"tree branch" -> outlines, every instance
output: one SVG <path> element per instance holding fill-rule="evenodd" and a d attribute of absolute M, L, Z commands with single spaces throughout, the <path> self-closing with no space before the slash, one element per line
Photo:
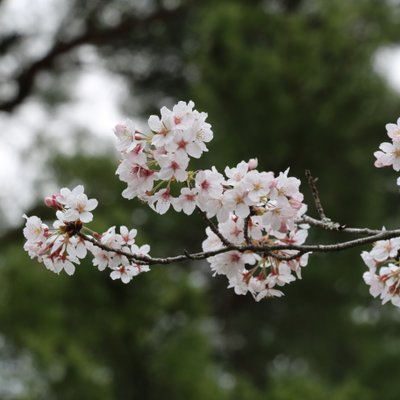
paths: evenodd
<path fill-rule="evenodd" d="M 150 22 L 176 17 L 182 10 L 182 8 L 178 8 L 173 10 L 162 10 L 143 18 L 133 17 L 126 18 L 118 25 L 112 27 L 99 29 L 98 28 L 88 29 L 80 35 L 68 41 L 56 41 L 46 54 L 26 67 L 14 78 L 17 88 L 16 94 L 12 98 L 0 103 L 0 111 L 11 112 L 31 94 L 36 78 L 39 73 L 51 69 L 59 57 L 84 44 L 94 44 L 98 46 L 108 45 L 120 37 L 127 32 L 131 33 L 137 30 L 146 28 Z"/>
<path fill-rule="evenodd" d="M 218 237 L 225 246 L 229 247 L 231 244 L 221 233 L 210 218 L 208 218 L 205 212 L 200 209 L 201 208 L 196 207 L 199 213 L 215 235 Z"/>
<path fill-rule="evenodd" d="M 296 222 L 299 224 L 306 223 L 313 226 L 327 230 L 332 231 L 332 230 L 345 233 L 361 235 L 375 235 L 384 231 L 382 230 L 375 230 L 367 228 L 349 228 L 339 224 L 340 223 L 335 223 L 328 219 L 324 221 L 318 220 L 314 218 L 305 215 Z"/>
<path fill-rule="evenodd" d="M 191 253 L 185 252 L 184 254 L 170 257 L 158 258 L 130 253 L 121 250 L 115 249 L 103 244 L 95 239 L 82 233 L 77 234 L 82 238 L 90 242 L 101 249 L 125 256 L 130 260 L 138 264 L 154 265 L 155 264 L 169 264 L 183 262 L 189 259 L 194 260 L 202 260 L 213 256 L 231 251 L 238 251 L 242 253 L 248 251 L 266 255 L 281 261 L 289 261 L 297 258 L 306 253 L 319 253 L 336 252 L 351 248 L 358 247 L 367 244 L 373 243 L 379 240 L 386 240 L 400 236 L 400 229 L 395 230 L 390 230 L 376 231 L 376 234 L 361 238 L 333 244 L 322 244 L 300 245 L 288 244 L 266 245 L 238 245 L 230 244 L 219 249 L 205 252 Z M 283 252 L 296 250 L 297 254 L 286 254 Z M 345 228 L 354 233 L 359 230 L 356 228 Z"/>
<path fill-rule="evenodd" d="M 326 220 L 327 218 L 326 216 L 320 200 L 319 193 L 316 184 L 318 178 L 314 178 L 311 174 L 310 170 L 306 169 L 305 172 L 306 178 L 311 190 L 314 201 L 315 206 L 319 215 L 321 220 Z"/>
<path fill-rule="evenodd" d="M 248 233 L 249 233 L 248 231 L 249 225 L 248 227 L 250 220 L 251 216 L 251 212 L 244 220 L 244 232 L 243 230 L 244 237 L 246 244 L 250 244 L 250 239 Z"/>

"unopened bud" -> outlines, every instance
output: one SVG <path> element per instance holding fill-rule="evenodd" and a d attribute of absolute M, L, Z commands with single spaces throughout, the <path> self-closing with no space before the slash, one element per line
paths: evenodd
<path fill-rule="evenodd" d="M 253 158 L 248 161 L 248 168 L 249 170 L 253 170 L 257 168 L 258 164 L 258 160 L 257 158 Z"/>
<path fill-rule="evenodd" d="M 144 139 L 144 135 L 140 132 L 139 131 L 135 131 L 134 135 L 134 139 L 136 140 L 140 140 Z"/>
<path fill-rule="evenodd" d="M 52 208 L 56 210 L 62 210 L 63 208 L 62 204 L 60 203 L 58 199 L 61 197 L 61 194 L 54 194 L 45 197 L 44 202 L 47 207 Z"/>

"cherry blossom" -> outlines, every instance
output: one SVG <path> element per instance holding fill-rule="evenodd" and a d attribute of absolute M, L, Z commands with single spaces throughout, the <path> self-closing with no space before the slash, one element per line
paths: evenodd
<path fill-rule="evenodd" d="M 134 270 L 131 266 L 127 265 L 121 265 L 117 267 L 111 272 L 110 276 L 112 280 L 120 279 L 125 284 L 130 282 L 134 276 Z"/>
<path fill-rule="evenodd" d="M 243 183 L 237 183 L 235 187 L 225 192 L 225 200 L 231 203 L 234 211 L 236 215 L 242 218 L 247 217 L 250 213 L 250 206 L 255 204 L 248 196 L 248 191 L 247 186 Z"/>
<path fill-rule="evenodd" d="M 196 176 L 195 180 L 199 195 L 199 204 L 202 209 L 205 210 L 207 209 L 207 201 L 210 199 L 216 199 L 222 194 L 223 190 L 223 185 L 225 182 L 223 175 L 218 172 L 215 167 L 211 167 L 213 168 L 210 170 L 199 171 Z"/>
<path fill-rule="evenodd" d="M 165 214 L 171 206 L 171 202 L 173 201 L 173 196 L 172 198 L 170 190 L 169 188 L 165 188 L 160 190 L 153 195 L 149 203 L 150 207 L 155 210 L 158 214 Z"/>
<path fill-rule="evenodd" d="M 388 123 L 385 127 L 387 131 L 387 135 L 394 141 L 400 140 L 400 118 L 398 118 L 396 124 L 392 123 Z"/>
<path fill-rule="evenodd" d="M 132 229 L 130 230 L 125 226 L 121 226 L 120 229 L 121 243 L 125 246 L 129 245 L 133 245 L 135 242 L 135 238 L 137 234 L 137 230 L 136 229 Z"/>
<path fill-rule="evenodd" d="M 236 167 L 232 168 L 226 167 L 224 173 L 225 171 L 225 174 L 228 178 L 226 182 L 230 185 L 234 185 L 242 181 L 247 174 L 249 167 L 248 163 L 241 161 Z"/>
<path fill-rule="evenodd" d="M 400 140 L 396 140 L 395 142 L 391 143 L 386 142 L 382 143 L 379 147 L 380 151 L 375 152 L 374 155 L 376 157 L 375 166 L 379 168 L 387 166 L 392 166 L 395 171 L 400 171 Z"/>
<path fill-rule="evenodd" d="M 118 151 L 128 153 L 132 151 L 139 145 L 143 146 L 143 143 L 141 143 L 145 138 L 140 132 L 136 123 L 128 119 L 125 123 L 116 125 L 114 129 L 114 133 L 117 138 L 117 143 L 116 147 Z"/>
<path fill-rule="evenodd" d="M 171 110 L 165 107 L 161 109 L 160 116 L 152 115 L 148 121 L 149 133 L 141 132 L 136 123 L 129 120 L 115 127 L 114 132 L 117 139 L 116 147 L 121 157 L 116 173 L 127 186 L 122 195 L 128 199 L 139 198 L 160 214 L 166 213 L 172 206 L 175 211 L 191 215 L 197 207 L 204 212 L 208 219 L 216 218 L 219 236 L 207 226 L 203 248 L 205 252 L 215 249 L 221 249 L 228 243 L 238 246 L 249 244 L 268 245 L 293 243 L 298 244 L 303 243 L 307 236 L 307 229 L 299 229 L 295 222 L 306 210 L 299 188 L 300 180 L 288 176 L 289 169 L 275 177 L 273 172 L 257 172 L 258 159 L 240 162 L 234 167 L 225 167 L 225 176 L 215 168 L 194 171 L 190 170 L 190 157 L 199 158 L 207 149 L 206 145 L 213 137 L 211 126 L 206 120 L 208 114 L 194 110 L 194 102 L 176 104 Z M 36 217 L 28 217 L 24 233 L 27 239 L 25 246 L 30 255 L 43 262 L 48 269 L 58 273 L 64 271 L 68 274 L 73 274 L 80 260 L 90 253 L 93 257 L 93 265 L 101 271 L 109 269 L 111 278 L 127 284 L 135 276 L 150 269 L 146 262 L 150 248 L 147 244 L 140 247 L 135 243 L 138 231 L 125 227 L 111 227 L 101 234 L 91 231 L 86 226 L 93 218 L 92 212 L 98 204 L 96 199 L 88 199 L 81 184 L 73 189 L 62 188 L 59 193 L 45 197 L 45 203 L 56 211 L 57 218 L 51 230 Z M 233 250 L 209 257 L 210 266 L 214 274 L 225 275 L 228 279 L 228 285 L 239 294 L 251 293 L 255 299 L 283 295 L 273 287 L 288 284 L 300 276 L 300 268 L 307 264 L 308 254 L 297 256 L 293 250 L 278 252 L 280 257 L 290 257 L 280 261 L 268 256 L 261 257 L 257 252 Z"/>
<path fill-rule="evenodd" d="M 185 187 L 181 189 L 180 197 L 173 199 L 172 205 L 177 212 L 183 211 L 185 214 L 189 215 L 193 213 L 196 207 L 197 203 L 197 199 L 198 191 L 196 188 L 191 188 Z"/>
<path fill-rule="evenodd" d="M 26 220 L 23 232 L 26 240 L 24 247 L 30 257 L 36 259 L 52 272 L 73 275 L 82 259 L 91 254 L 93 265 L 100 271 L 108 270 L 111 280 L 119 280 L 125 284 L 141 273 L 150 271 L 150 265 L 158 263 L 165 264 L 190 259 L 207 259 L 213 275 L 225 276 L 229 287 L 238 295 L 251 294 L 256 301 L 267 298 L 284 296 L 282 287 L 302 278 L 302 271 L 307 264 L 312 250 L 333 249 L 332 245 L 306 245 L 310 225 L 354 233 L 357 229 L 348 229 L 331 221 L 319 210 L 321 220 L 314 220 L 306 215 L 307 208 L 298 178 L 289 175 L 289 168 L 282 172 L 259 171 L 257 158 L 236 163 L 234 167 L 226 166 L 222 175 L 215 167 L 192 170 L 190 163 L 192 158 L 198 159 L 208 150 L 207 145 L 213 138 L 213 132 L 206 113 L 197 111 L 193 102 L 180 101 L 171 108 L 161 107 L 160 114 L 150 116 L 144 132 L 136 122 L 128 120 L 115 126 L 116 148 L 120 156 L 116 173 L 126 186 L 121 195 L 128 199 L 138 198 L 158 214 L 164 214 L 170 209 L 190 215 L 198 208 L 206 223 L 205 238 L 202 244 L 202 252 L 161 259 L 149 256 L 150 245 L 137 245 L 138 231 L 124 226 L 111 226 L 102 233 L 94 232 L 88 225 L 93 219 L 92 211 L 98 206 L 97 199 L 88 199 L 82 184 L 72 188 L 61 188 L 59 192 L 45 197 L 44 203 L 55 211 L 56 217 L 52 225 L 46 225 L 36 216 L 23 216 Z M 361 257 L 368 269 L 362 276 L 372 296 L 400 307 L 400 237 L 397 231 L 391 231 L 390 237 L 384 227 L 380 231 L 358 229 L 367 233 L 368 244 L 377 239 L 370 251 L 362 251 Z M 382 143 L 374 154 L 376 167 L 390 166 L 396 171 L 400 171 L 400 117 L 396 123 L 388 123 L 385 128 L 391 141 Z M 349 242 L 341 243 L 344 249 Z"/>
<path fill-rule="evenodd" d="M 99 202 L 95 199 L 89 199 L 84 192 L 84 188 L 83 185 L 78 185 L 72 190 L 65 188 L 61 189 L 60 194 L 61 194 L 59 202 L 64 205 L 64 210 L 59 210 L 56 214 L 59 219 L 70 222 L 74 221 L 79 220 L 84 223 L 92 221 L 94 215 L 89 211 L 93 211 L 97 206 Z"/>
<path fill-rule="evenodd" d="M 169 180 L 173 178 L 179 182 L 183 182 L 187 180 L 188 174 L 186 170 L 188 166 L 189 162 L 189 157 L 185 153 L 181 154 L 162 155 L 156 159 L 160 167 L 160 171 L 158 173 L 158 178 L 162 180 Z"/>
<path fill-rule="evenodd" d="M 46 239 L 46 235 L 48 231 L 47 225 L 43 224 L 42 220 L 36 216 L 28 217 L 25 215 L 23 216 L 26 220 L 26 224 L 23 230 L 23 233 L 28 242 L 40 242 Z"/>

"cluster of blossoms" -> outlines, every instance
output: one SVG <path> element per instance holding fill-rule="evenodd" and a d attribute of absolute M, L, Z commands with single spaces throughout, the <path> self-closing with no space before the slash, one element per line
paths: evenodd
<path fill-rule="evenodd" d="M 374 297 L 379 297 L 384 304 L 389 301 L 393 304 L 400 307 L 400 237 L 387 240 L 381 240 L 375 243 L 371 252 L 364 251 L 361 255 L 362 259 L 369 269 L 363 276 L 364 280 L 370 287 L 370 294 Z M 375 166 L 379 168 L 383 167 L 390 166 L 396 171 L 400 171 L 400 117 L 396 123 L 390 123 L 386 124 L 386 128 L 387 134 L 392 141 L 391 143 L 385 142 L 379 145 L 380 150 L 375 152 L 374 155 L 376 157 Z M 400 185 L 400 178 L 397 178 L 397 185 Z"/>
<path fill-rule="evenodd" d="M 213 203 L 219 204 L 217 217 L 218 221 L 218 231 L 223 236 L 221 238 L 208 227 L 206 231 L 207 238 L 203 243 L 203 251 L 213 251 L 223 246 L 222 238 L 237 246 L 244 246 L 248 245 L 269 247 L 283 245 L 300 245 L 304 243 L 308 234 L 308 225 L 299 225 L 295 222 L 306 212 L 306 207 L 303 203 L 303 196 L 299 191 L 300 181 L 293 177 L 288 177 L 288 171 L 281 173 L 276 177 L 270 172 L 259 172 L 251 167 L 251 163 L 240 162 L 235 168 L 225 168 L 226 179 L 220 181 L 221 188 L 217 198 L 209 200 L 210 206 L 204 210 L 210 215 L 214 214 Z M 265 297 L 279 297 L 284 294 L 277 288 L 296 280 L 296 276 L 301 279 L 301 268 L 308 263 L 308 253 L 295 257 L 298 251 L 290 250 L 276 250 L 271 253 L 266 252 L 259 254 L 251 250 L 243 251 L 234 250 L 207 258 L 215 275 L 226 275 L 229 281 L 229 287 L 233 288 L 236 294 L 245 294 L 250 292 L 257 301 Z"/>
<path fill-rule="evenodd" d="M 375 152 L 374 155 L 376 157 L 375 166 L 379 168 L 388 166 L 392 166 L 395 171 L 400 171 L 400 117 L 396 124 L 392 123 L 386 124 L 387 134 L 392 141 L 391 143 L 387 142 L 384 142 L 379 145 L 380 150 Z"/>
<path fill-rule="evenodd" d="M 225 275 L 236 294 L 250 294 L 258 301 L 264 297 L 282 297 L 281 287 L 301 277 L 301 269 L 307 264 L 309 253 L 301 249 L 307 238 L 309 225 L 302 223 L 306 210 L 298 179 L 288 176 L 289 170 L 275 175 L 271 172 L 258 172 L 256 159 L 241 162 L 232 168 L 226 167 L 222 173 L 215 168 L 200 170 L 189 170 L 190 158 L 199 158 L 208 150 L 206 145 L 213 137 L 211 125 L 206 122 L 207 114 L 194 109 L 193 102 L 186 103 L 181 101 L 170 110 L 163 106 L 160 116 L 153 115 L 149 118 L 146 133 L 131 121 L 116 126 L 114 131 L 121 158 L 116 174 L 128 185 L 121 195 L 129 199 L 137 198 L 148 204 L 156 213 L 163 214 L 170 209 L 190 215 L 197 209 L 204 217 L 208 224 L 200 258 L 207 258 L 214 275 Z M 109 268 L 111 278 L 127 283 L 139 273 L 149 271 L 149 265 L 160 261 L 149 256 L 150 245 L 139 246 L 134 242 L 138 231 L 122 226 L 118 232 L 112 227 L 102 234 L 93 231 L 85 225 L 93 220 L 92 212 L 97 206 L 97 200 L 87 198 L 82 185 L 71 190 L 64 188 L 58 193 L 45 198 L 46 205 L 56 210 L 56 220 L 50 228 L 35 216 L 27 218 L 24 233 L 26 240 L 24 247 L 32 258 L 36 258 L 56 274 L 64 270 L 69 276 L 75 272 L 75 266 L 90 252 L 93 257 L 93 264 L 101 271 Z M 380 297 L 383 303 L 390 301 L 400 307 L 400 238 L 377 241 L 370 252 L 364 251 L 361 255 L 369 270 L 363 274 L 373 297 Z M 400 171 L 400 117 L 395 124 L 386 124 L 386 130 L 393 143 L 384 142 L 376 153 L 375 167 L 392 166 L 395 171 Z M 161 259 L 164 263 L 175 262 L 173 258 Z M 191 258 L 187 255 L 178 259 Z"/>
<path fill-rule="evenodd" d="M 165 107 L 161 108 L 161 118 L 154 115 L 149 118 L 148 123 L 151 132 L 147 134 L 141 132 L 136 125 L 130 121 L 116 126 L 114 132 L 118 139 L 117 148 L 120 152 L 122 157 L 117 173 L 122 181 L 127 182 L 127 187 L 122 194 L 126 199 L 138 198 L 147 203 L 159 214 L 165 214 L 171 205 L 178 211 L 183 210 L 187 215 L 194 211 L 196 192 L 188 188 L 182 189 L 178 198 L 173 197 L 171 183 L 183 183 L 193 178 L 187 170 L 191 156 L 198 159 L 207 149 L 205 143 L 209 142 L 213 137 L 210 124 L 205 122 L 207 114 L 193 110 L 194 102 L 180 102 L 173 107 L 172 111 Z"/>
<path fill-rule="evenodd" d="M 116 172 L 127 185 L 122 195 L 129 199 L 137 197 L 146 203 L 159 214 L 164 214 L 171 206 L 176 211 L 190 215 L 197 209 L 204 213 L 208 219 L 217 218 L 219 235 L 207 228 L 207 238 L 203 244 L 203 250 L 207 252 L 222 248 L 228 244 L 263 246 L 293 244 L 302 245 L 306 239 L 308 226 L 297 226 L 295 221 L 305 213 L 306 207 L 303 203 L 303 196 L 299 191 L 300 180 L 288 176 L 288 170 L 276 177 L 272 172 L 260 172 L 256 170 L 257 160 L 243 161 L 233 168 L 226 167 L 223 175 L 214 167 L 206 170 L 194 171 L 189 170 L 190 157 L 199 158 L 207 149 L 206 145 L 213 137 L 210 124 L 206 122 L 207 114 L 193 110 L 194 102 L 180 102 L 170 110 L 164 106 L 161 110 L 161 116 L 151 116 L 148 121 L 149 133 L 143 133 L 133 122 L 117 125 L 114 131 L 118 139 L 117 148 L 121 154 L 121 162 Z M 284 293 L 275 288 L 301 277 L 300 268 L 307 264 L 308 255 L 292 258 L 296 251 L 281 251 L 261 256 L 253 251 L 244 252 L 236 250 L 207 258 L 214 273 L 227 275 L 230 287 L 238 294 L 252 293 L 257 301 L 263 297 L 280 296 Z"/>
<path fill-rule="evenodd" d="M 159 214 L 165 214 L 171 207 L 176 211 L 191 215 L 197 208 L 208 222 L 203 249 L 214 273 L 226 275 L 232 288 L 239 294 L 251 293 L 257 301 L 263 298 L 284 295 L 278 288 L 301 277 L 301 268 L 307 264 L 309 255 L 285 248 L 291 245 L 302 245 L 306 239 L 309 227 L 296 222 L 306 211 L 302 195 L 299 191 L 300 180 L 288 176 L 288 170 L 276 176 L 271 172 L 257 172 L 257 160 L 243 161 L 233 168 L 226 167 L 223 175 L 215 168 L 194 171 L 189 169 L 190 158 L 198 158 L 209 149 L 205 146 L 213 137 L 211 125 L 206 122 L 207 114 L 194 109 L 194 103 L 179 102 L 170 110 L 163 106 L 160 117 L 154 115 L 149 118 L 147 132 L 143 132 L 136 124 L 130 121 L 116 126 L 114 132 L 117 138 L 117 148 L 122 158 L 116 173 L 128 185 L 122 194 L 126 199 L 138 198 L 146 203 Z M 51 270 L 58 273 L 64 269 L 70 275 L 74 273 L 76 264 L 90 252 L 93 256 L 93 263 L 99 270 L 112 269 L 111 278 L 129 282 L 135 275 L 149 270 L 146 261 L 155 261 L 148 255 L 149 245 L 138 247 L 135 243 L 136 231 L 121 227 L 118 234 L 114 226 L 101 235 L 92 231 L 85 225 L 92 220 L 91 212 L 97 205 L 97 200 L 87 198 L 81 185 L 72 190 L 61 189 L 60 193 L 46 198 L 46 204 L 57 210 L 57 219 L 51 230 L 37 217 L 28 217 L 24 233 L 27 240 L 25 248 L 31 256 L 42 262 Z M 256 247 L 265 249 L 270 246 L 280 246 L 280 250 L 266 251 L 257 251 Z M 222 250 L 220 254 L 207 256 L 215 250 Z M 233 245 L 236 250 L 228 251 L 223 249 Z M 241 250 L 242 246 L 254 248 Z"/>
<path fill-rule="evenodd" d="M 115 227 L 109 229 L 103 234 L 99 234 L 90 230 L 85 224 L 91 222 L 93 218 L 92 211 L 97 207 L 98 203 L 96 199 L 88 199 L 84 192 L 84 186 L 80 185 L 71 190 L 63 187 L 58 194 L 54 194 L 45 198 L 45 204 L 49 207 L 55 209 L 57 218 L 53 223 L 51 228 L 45 224 L 37 216 L 25 217 L 27 221 L 23 232 L 26 239 L 24 248 L 29 254 L 31 258 L 35 258 L 44 263 L 48 270 L 58 273 L 64 270 L 69 276 L 75 273 L 75 265 L 80 264 L 80 260 L 87 256 L 88 250 L 93 256 L 93 264 L 103 271 L 107 267 L 112 270 L 110 275 L 112 279 L 120 279 L 126 284 L 137 274 L 148 271 L 149 267 L 142 262 L 134 263 L 121 253 L 127 252 L 140 257 L 147 256 L 150 249 L 148 244 L 139 248 L 135 243 L 136 230 L 129 230 L 122 225 L 119 235 L 115 231 Z M 104 244 L 103 249 L 92 243 Z"/>
<path fill-rule="evenodd" d="M 164 214 L 171 208 L 189 215 L 198 210 L 207 222 L 206 237 L 202 244 L 203 253 L 154 260 L 149 254 L 149 245 L 138 246 L 135 242 L 137 231 L 123 226 L 117 231 L 113 226 L 101 235 L 85 226 L 93 219 L 92 211 L 97 207 L 97 200 L 87 198 L 81 185 L 71 190 L 64 188 L 58 193 L 45 198 L 46 205 L 56 210 L 56 219 L 51 228 L 35 216 L 27 218 L 24 233 L 26 240 L 24 247 L 31 257 L 39 260 L 51 271 L 58 273 L 63 271 L 72 276 L 76 267 L 89 251 L 93 257 L 93 264 L 101 271 L 109 268 L 111 278 L 127 283 L 140 273 L 149 271 L 149 265 L 160 262 L 167 263 L 190 258 L 207 259 L 215 275 L 225 275 L 237 295 L 250 293 L 258 302 L 261 298 L 282 296 L 281 287 L 301 277 L 301 270 L 308 262 L 309 250 L 321 249 L 317 246 L 303 246 L 307 238 L 309 226 L 301 221 L 311 221 L 305 214 L 307 208 L 303 201 L 299 179 L 288 176 L 289 170 L 276 174 L 257 170 L 258 160 L 242 161 L 234 167 L 226 167 L 222 173 L 215 168 L 200 170 L 190 170 L 190 158 L 199 158 L 208 150 L 206 145 L 213 137 L 211 125 L 206 122 L 207 114 L 194 109 L 194 103 L 179 102 L 171 110 L 163 106 L 160 116 L 151 116 L 148 121 L 148 129 L 144 132 L 131 121 L 116 126 L 114 132 L 117 138 L 117 148 L 121 157 L 117 172 L 120 179 L 128 185 L 121 195 L 129 199 L 137 198 L 146 203 L 157 213 Z M 390 301 L 400 307 L 400 237 L 387 240 L 378 240 L 370 252 L 364 251 L 361 255 L 369 270 L 363 275 L 373 297 L 380 297 L 383 303 Z M 400 117 L 396 124 L 386 124 L 386 130 L 393 143 L 383 143 L 375 154 L 377 167 L 392 166 L 395 171 L 400 171 Z"/>
<path fill-rule="evenodd" d="M 400 237 L 387 240 L 382 240 L 375 243 L 372 250 L 369 252 L 365 251 L 361 253 L 361 256 L 366 265 L 368 266 L 369 270 L 363 274 L 364 281 L 370 286 L 370 293 L 374 298 L 379 296 L 383 304 L 389 301 L 391 301 L 393 305 L 400 306 Z"/>

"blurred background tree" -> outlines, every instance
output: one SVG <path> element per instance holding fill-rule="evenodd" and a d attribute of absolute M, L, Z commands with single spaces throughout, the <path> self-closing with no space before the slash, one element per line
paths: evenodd
<path fill-rule="evenodd" d="M 39 46 L 34 32 L 3 28 L 0 41 L 3 88 L 0 107 L 5 115 L 15 115 L 28 102 L 33 101 L 52 113 L 74 98 L 70 86 L 88 64 L 95 63 L 123 81 L 130 95 L 120 97 L 120 108 L 124 114 L 143 118 L 163 105 L 171 106 L 178 100 L 194 100 L 198 109 L 208 113 L 216 135 L 209 152 L 200 162 L 203 167 L 232 165 L 257 156 L 261 170 L 280 171 L 290 166 L 292 174 L 302 178 L 305 167 L 321 178 L 318 184 L 327 215 L 350 226 L 395 226 L 398 214 L 396 192 L 387 192 L 395 177 L 390 172 L 374 170 L 372 154 L 384 137 L 384 124 L 399 117 L 400 98 L 374 68 L 376 54 L 382 47 L 395 44 L 399 36 L 399 10 L 395 2 L 370 0 L 201 1 L 99 1 L 70 1 L 58 6 L 43 45 Z M 211 278 L 206 264 L 163 267 L 158 265 L 126 287 L 84 263 L 72 278 L 50 274 L 22 251 L 21 229 L 5 228 L 0 259 L 0 397 L 7 399 L 254 399 L 398 399 L 400 388 L 392 377 L 399 373 L 399 313 L 390 305 L 383 307 L 370 297 L 361 277 L 364 269 L 358 250 L 342 254 L 312 257 L 302 279 L 287 288 L 285 298 L 256 304 L 250 297 L 240 297 L 227 290 L 225 279 Z M 202 220 L 169 213 L 161 218 L 137 202 L 121 199 L 122 184 L 114 176 L 117 163 L 114 150 L 95 155 L 87 151 L 87 131 L 77 133 L 73 154 L 57 153 L 61 145 L 40 140 L 40 152 L 47 145 L 49 175 L 35 182 L 45 188 L 49 180 L 62 187 L 84 181 L 90 195 L 99 199 L 94 228 L 99 230 L 122 224 L 139 228 L 139 241 L 152 244 L 152 255 L 171 255 L 183 249 L 197 250 L 204 235 Z M 309 241 L 336 241 L 338 236 L 315 231 Z M 39 199 L 29 212 L 51 219 L 51 213 L 43 208 Z M 302 186 L 308 202 L 312 204 L 306 185 Z M 100 86 L 98 96 L 108 96 Z M 0 8 L 6 9 L 7 1 L 0 1 Z M 46 138 L 46 126 L 42 127 L 42 138 Z M 88 115 L 88 125 L 97 115 Z"/>

